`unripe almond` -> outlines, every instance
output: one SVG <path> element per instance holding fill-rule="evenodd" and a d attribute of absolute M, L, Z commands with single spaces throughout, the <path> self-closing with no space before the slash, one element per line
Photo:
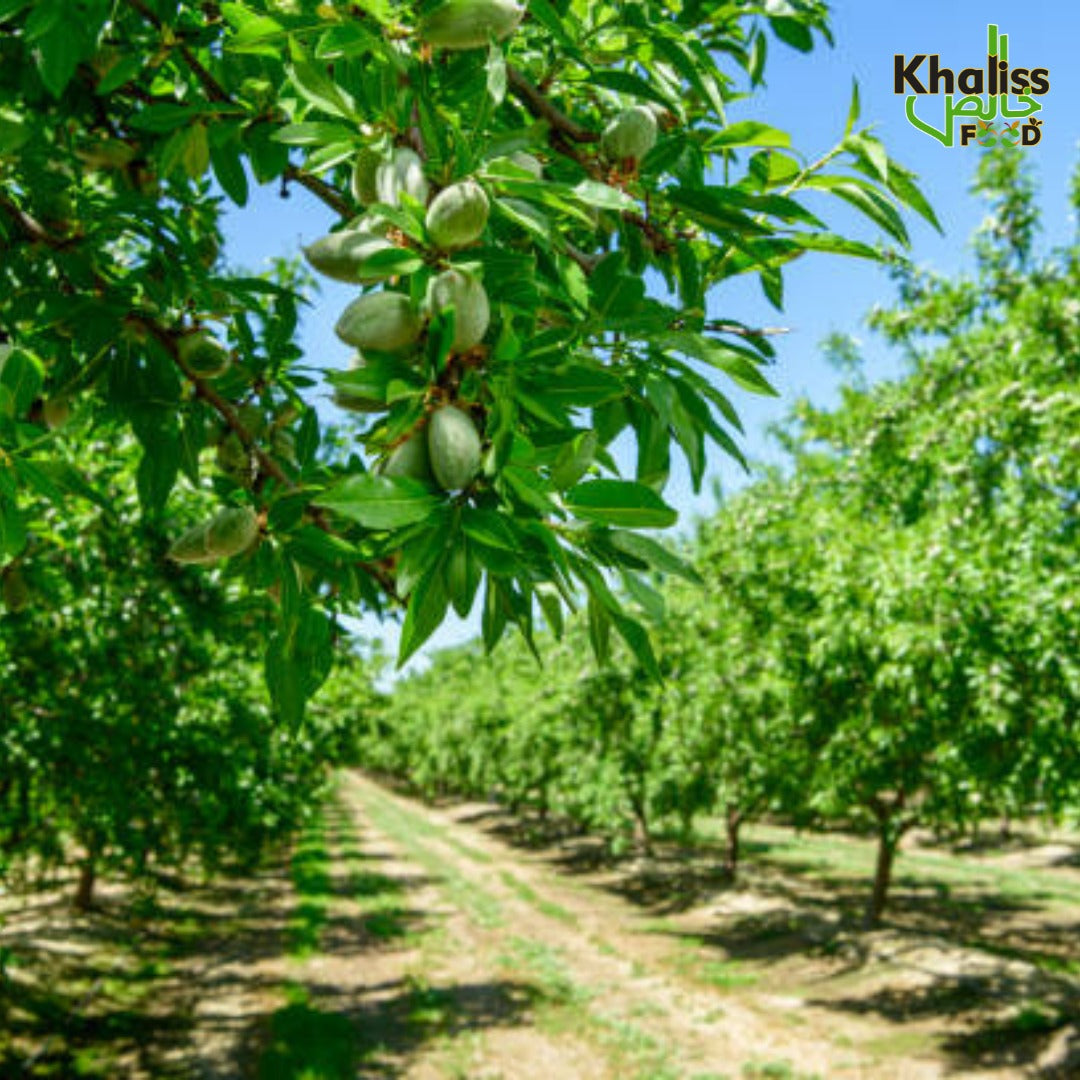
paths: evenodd
<path fill-rule="evenodd" d="M 376 184 L 376 176 L 378 168 L 383 161 L 382 156 L 373 149 L 366 147 L 360 150 L 354 160 L 350 186 L 353 196 L 363 207 L 378 201 L 378 190 Z"/>
<path fill-rule="evenodd" d="M 426 214 L 426 228 L 432 243 L 441 250 L 451 250 L 469 245 L 478 239 L 483 233 L 487 223 L 490 207 L 487 196 L 482 188 L 471 178 L 444 189 L 432 201 Z"/>
<path fill-rule="evenodd" d="M 368 284 L 383 280 L 391 274 L 364 268 L 372 255 L 393 247 L 387 240 L 366 230 L 347 229 L 323 236 L 304 249 L 305 258 L 315 270 L 335 280 L 356 284 Z"/>
<path fill-rule="evenodd" d="M 524 13 L 524 6 L 510 0 L 446 0 L 423 20 L 420 28 L 421 38 L 431 46 L 454 50 L 486 47 L 492 39 L 501 41 L 514 32 Z"/>
<path fill-rule="evenodd" d="M 423 171 L 423 162 L 417 153 L 408 147 L 400 147 L 393 150 L 390 161 L 385 161 L 377 167 L 375 178 L 375 184 L 378 201 L 392 207 L 400 206 L 400 195 L 404 191 L 422 205 L 427 203 L 429 192 L 429 185 Z"/>
<path fill-rule="evenodd" d="M 195 376 L 202 378 L 215 378 L 225 373 L 230 368 L 231 358 L 227 349 L 208 332 L 204 330 L 196 330 L 179 338 L 177 342 L 177 351 L 179 358 Z"/>
<path fill-rule="evenodd" d="M 393 352 L 413 344 L 419 339 L 422 329 L 421 317 L 406 294 L 390 291 L 382 291 L 362 296 L 349 304 L 340 317 L 334 329 L 341 340 L 360 349 Z"/>
<path fill-rule="evenodd" d="M 250 507 L 222 509 L 210 520 L 188 530 L 170 548 L 169 557 L 177 562 L 191 564 L 205 564 L 242 553 L 250 547 L 257 538 L 259 530 L 257 513 Z"/>
<path fill-rule="evenodd" d="M 621 111 L 605 129 L 601 138 L 601 150 L 610 161 L 619 162 L 630 159 L 640 161 L 656 143 L 657 135 L 657 123 L 652 111 L 644 106 L 634 106 Z"/>
<path fill-rule="evenodd" d="M 490 321 L 490 307 L 486 292 L 480 281 L 472 275 L 457 269 L 450 269 L 434 277 L 429 283 L 425 303 L 428 313 L 432 316 L 447 307 L 452 308 L 455 314 L 455 333 L 452 349 L 456 352 L 464 352 L 479 344 L 486 332 Z"/>
<path fill-rule="evenodd" d="M 445 406 L 433 414 L 428 426 L 428 445 L 432 470 L 439 485 L 448 491 L 461 490 L 471 482 L 479 468 L 481 457 L 481 441 L 475 425 L 469 415 L 455 406 Z"/>
<path fill-rule="evenodd" d="M 420 432 L 413 435 L 394 450 L 378 471 L 384 476 L 409 478 L 427 482 L 431 480 L 431 467 L 426 432 Z"/>

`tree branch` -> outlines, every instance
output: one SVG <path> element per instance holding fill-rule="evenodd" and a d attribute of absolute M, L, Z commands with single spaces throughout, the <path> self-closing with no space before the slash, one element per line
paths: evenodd
<path fill-rule="evenodd" d="M 284 177 L 288 180 L 295 181 L 313 194 L 344 218 L 350 218 L 355 216 L 355 209 L 337 190 L 315 175 L 291 164 L 286 167 Z"/>
<path fill-rule="evenodd" d="M 288 477 L 275 460 L 258 446 L 255 437 L 242 421 L 235 406 L 225 398 L 206 380 L 197 375 L 178 353 L 176 333 L 150 318 L 138 313 L 134 313 L 128 317 L 128 322 L 145 330 L 166 352 L 194 389 L 196 394 L 217 412 L 246 449 L 255 459 L 261 472 L 271 477 L 289 491 L 298 491 L 300 487 Z M 402 602 L 396 590 L 396 583 L 383 566 L 360 561 L 359 567 L 379 584 L 391 599 Z M 316 526 L 329 534 L 335 533 L 323 510 L 309 506 L 307 511 Z"/>
<path fill-rule="evenodd" d="M 533 115 L 548 122 L 554 131 L 577 143 L 599 143 L 600 134 L 578 124 L 563 113 L 513 65 L 507 65 L 507 71 L 509 88 Z"/>

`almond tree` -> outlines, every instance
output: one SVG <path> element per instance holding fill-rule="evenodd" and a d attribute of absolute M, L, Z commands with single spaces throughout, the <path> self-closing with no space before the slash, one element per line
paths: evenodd
<path fill-rule="evenodd" d="M 294 723 L 331 666 L 331 626 L 337 612 L 405 610 L 400 658 L 409 657 L 453 609 L 480 609 L 488 648 L 512 626 L 531 639 L 538 614 L 586 598 L 598 648 L 614 630 L 656 675 L 647 633 L 603 581 L 606 570 L 634 575 L 663 564 L 633 529 L 670 527 L 677 515 L 661 496 L 674 450 L 700 484 L 709 443 L 738 456 L 726 383 L 767 393 L 768 339 L 722 308 L 719 286 L 736 274 L 757 274 L 768 298 L 781 304 L 783 266 L 810 251 L 873 258 L 872 248 L 829 231 L 817 193 L 852 204 L 895 240 L 906 239 L 898 202 L 933 219 L 911 177 L 858 122 L 857 95 L 837 146 L 811 161 L 793 151 L 789 134 L 752 119 L 730 120 L 729 103 L 760 85 L 770 41 L 807 53 L 829 30 L 819 0 L 758 3 L 459 0 L 326 4 L 311 0 L 211 3 L 204 0 L 15 0 L 0 5 L 0 333 L 0 561 L 26 558 L 30 536 L 44 535 L 43 505 L 63 506 L 87 493 L 55 480 L 55 428 L 72 412 L 131 431 L 141 446 L 137 488 L 145 516 L 166 526 L 183 488 L 213 489 L 219 510 L 172 551 L 176 560 L 213 564 L 230 558 L 251 589 L 269 591 L 278 605 L 266 628 L 268 676 L 278 715 Z M 332 460 L 315 405 L 320 389 L 295 340 L 303 283 L 287 272 L 275 282 L 229 271 L 220 257 L 220 214 L 246 203 L 253 182 L 322 201 L 329 234 L 306 252 L 314 269 L 357 284 L 357 298 L 341 313 L 312 308 L 358 351 L 349 372 L 332 376 L 340 402 L 361 416 L 347 461 Z M 639 447 L 635 475 L 622 477 L 609 448 L 624 431 Z"/>

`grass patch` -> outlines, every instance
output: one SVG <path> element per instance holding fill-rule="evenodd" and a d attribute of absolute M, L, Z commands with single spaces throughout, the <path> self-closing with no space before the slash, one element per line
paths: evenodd
<path fill-rule="evenodd" d="M 548 900 L 539 895 L 527 884 L 508 871 L 502 871 L 500 877 L 505 885 L 542 914 L 571 926 L 578 926 L 576 917 L 570 912 L 556 903 Z"/>
<path fill-rule="evenodd" d="M 320 816 L 310 823 L 304 831 L 293 855 L 290 866 L 293 885 L 298 897 L 298 903 L 290 921 L 288 935 L 288 953 L 295 959 L 302 960 L 318 952 L 322 930 L 326 922 L 330 891 L 329 860 L 326 842 L 325 820 Z"/>
<path fill-rule="evenodd" d="M 752 1062 L 744 1064 L 741 1071 L 743 1077 L 754 1080 L 821 1080 L 820 1074 L 799 1072 L 794 1069 L 790 1062 L 785 1061 Z"/>
<path fill-rule="evenodd" d="M 360 1047 L 352 1024 L 346 1017 L 312 1007 L 303 988 L 293 986 L 288 989 L 289 1003 L 270 1017 L 269 1036 L 257 1066 L 257 1080 L 353 1080 L 360 1060 Z"/>
<path fill-rule="evenodd" d="M 431 876 L 439 881 L 449 900 L 463 911 L 478 926 L 488 930 L 503 924 L 501 907 L 495 899 L 417 840 L 417 836 L 425 833 L 430 836 L 438 834 L 421 816 L 398 804 L 393 803 L 368 788 L 358 793 L 364 809 L 376 827 L 404 850 L 410 858 L 421 865 Z"/>

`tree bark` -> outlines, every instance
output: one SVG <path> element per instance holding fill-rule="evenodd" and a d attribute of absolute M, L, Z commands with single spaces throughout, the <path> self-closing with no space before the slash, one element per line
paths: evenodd
<path fill-rule="evenodd" d="M 653 856 L 653 851 L 648 819 L 643 800 L 632 799 L 632 807 L 635 825 L 634 832 L 635 844 L 639 847 L 643 854 L 649 857 Z"/>
<path fill-rule="evenodd" d="M 740 829 L 743 819 L 742 811 L 730 804 L 726 808 L 725 824 L 726 828 L 726 844 L 724 860 L 724 870 L 733 882 L 737 876 L 740 854 Z"/>
<path fill-rule="evenodd" d="M 864 928 L 869 929 L 877 926 L 886 906 L 892 878 L 892 872 L 900 834 L 891 827 L 891 822 L 885 821 L 879 831 L 877 855 L 873 887 L 864 918 Z"/>
<path fill-rule="evenodd" d="M 92 907 L 94 890 L 96 882 L 96 863 L 95 856 L 91 853 L 85 857 L 80 866 L 80 873 L 74 900 L 74 906 L 77 912 L 85 913 Z"/>

